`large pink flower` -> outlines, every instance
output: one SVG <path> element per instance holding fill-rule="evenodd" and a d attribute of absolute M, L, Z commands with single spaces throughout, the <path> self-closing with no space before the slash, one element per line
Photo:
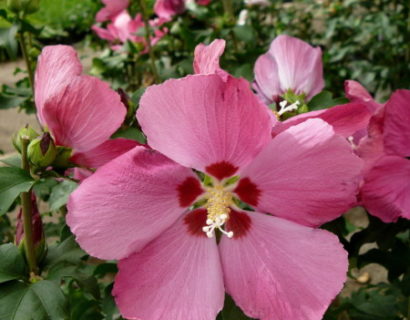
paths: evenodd
<path fill-rule="evenodd" d="M 410 219 L 410 128 L 410 90 L 396 90 L 386 104 L 377 111 L 371 120 L 368 131 L 368 136 L 362 139 L 359 145 L 357 152 L 365 161 L 365 169 L 364 182 L 360 192 L 360 196 L 362 204 L 371 214 L 376 216 L 385 222 L 391 222 L 395 221 L 400 217 Z"/>
<path fill-rule="evenodd" d="M 88 152 L 98 147 L 107 141 L 111 136 L 121 125 L 126 115 L 126 109 L 121 100 L 120 96 L 104 82 L 94 77 L 83 75 L 81 64 L 74 49 L 69 46 L 58 45 L 45 47 L 40 55 L 35 76 L 35 99 L 38 117 L 42 125 L 49 130 L 57 145 L 71 148 L 78 153 Z M 120 154 L 119 150 L 128 151 L 130 142 L 125 143 L 116 139 L 110 142 L 112 152 L 111 157 Z M 112 144 L 116 144 L 116 148 L 112 148 Z M 105 154 L 105 158 L 110 157 Z"/>
<path fill-rule="evenodd" d="M 290 90 L 299 95 L 304 94 L 308 100 L 321 91 L 324 86 L 322 60 L 322 53 L 320 48 L 315 48 L 303 41 L 296 38 L 285 35 L 281 35 L 273 40 L 267 53 L 262 55 L 257 59 L 254 70 L 255 74 L 255 82 L 254 87 L 260 97 L 268 104 L 273 102 L 277 102 L 284 93 Z"/>
<path fill-rule="evenodd" d="M 229 293 L 247 315 L 260 319 L 320 319 L 330 302 L 341 289 L 346 278 L 347 255 L 335 236 L 326 231 L 312 228 L 339 216 L 354 202 L 361 162 L 352 152 L 347 141 L 334 133 L 331 126 L 317 118 L 291 127 L 271 139 L 272 119 L 268 110 L 252 92 L 245 80 L 228 77 L 225 82 L 218 74 L 190 76 L 150 87 L 142 97 L 137 117 L 152 149 L 137 147 L 103 166 L 71 195 L 68 206 L 67 222 L 82 247 L 92 255 L 104 259 L 119 259 L 119 272 L 115 280 L 114 295 L 123 317 L 134 319 L 190 319 L 213 320 L 224 304 L 224 290 Z M 215 239 L 215 232 L 222 236 L 219 245 Z"/>

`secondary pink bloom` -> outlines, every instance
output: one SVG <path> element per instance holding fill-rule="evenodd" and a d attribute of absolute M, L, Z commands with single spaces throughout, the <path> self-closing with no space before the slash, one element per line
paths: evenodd
<path fill-rule="evenodd" d="M 190 1 L 194 1 L 192 0 L 156 0 L 154 7 L 154 11 L 158 17 L 159 17 L 163 18 L 167 20 L 171 20 L 173 16 L 180 14 L 184 12 L 186 8 L 186 4 Z M 207 5 L 212 1 L 210 0 L 196 0 L 195 2 L 200 5 Z"/>
<path fill-rule="evenodd" d="M 368 131 L 368 136 L 362 140 L 358 148 L 357 153 L 365 160 L 365 173 L 363 185 L 360 192 L 360 196 L 362 204 L 371 214 L 376 216 L 385 222 L 391 222 L 395 221 L 400 217 L 410 219 L 410 125 L 410 90 L 396 90 L 386 104 L 374 115 L 370 123 Z"/>
<path fill-rule="evenodd" d="M 296 38 L 285 35 L 281 35 L 273 40 L 267 53 L 262 55 L 257 59 L 254 70 L 255 74 L 255 80 L 254 87 L 260 97 L 269 105 L 273 102 L 277 102 L 286 91 L 291 90 L 298 95 L 305 94 L 308 100 L 321 91 L 324 86 L 322 60 L 322 53 L 319 47 L 315 48 L 303 41 Z"/>
<path fill-rule="evenodd" d="M 82 247 L 92 255 L 104 259 L 120 259 L 113 293 L 123 317 L 133 319 L 191 319 L 214 320 L 223 306 L 225 289 L 248 316 L 260 319 L 320 319 L 331 301 L 341 289 L 346 278 L 347 255 L 334 235 L 326 231 L 312 228 L 340 216 L 354 201 L 362 161 L 352 153 L 349 143 L 334 132 L 331 126 L 319 119 L 312 119 L 291 127 L 271 139 L 272 118 L 269 111 L 252 92 L 246 80 L 229 77 L 224 81 L 218 74 L 190 76 L 149 87 L 142 97 L 137 117 L 152 149 L 139 146 L 111 161 L 82 183 L 69 199 L 67 222 Z M 209 176 L 204 183 L 190 167 Z M 241 200 L 257 210 L 253 211 L 241 209 Z M 215 240 L 215 232 L 220 232 L 222 236 L 219 246 Z"/>
<path fill-rule="evenodd" d="M 145 27 L 141 14 L 137 14 L 133 20 L 127 11 L 125 10 L 115 16 L 105 29 L 96 25 L 92 26 L 92 30 L 102 39 L 109 41 L 113 50 L 120 50 L 123 44 L 129 41 L 142 44 L 146 47 L 146 41 L 144 35 L 136 35 L 140 32 L 143 32 L 143 28 Z M 154 37 L 151 38 L 151 45 L 155 45 L 167 32 L 167 28 L 159 29 L 159 28 L 165 21 L 162 19 L 154 19 L 149 22 L 154 31 Z M 148 51 L 142 51 L 145 53 Z"/>
<path fill-rule="evenodd" d="M 129 0 L 102 0 L 103 4 L 106 6 L 99 11 L 98 12 L 96 16 L 96 21 L 98 22 L 102 22 L 110 20 L 112 20 L 119 14 L 129 7 Z"/>
<path fill-rule="evenodd" d="M 74 49 L 69 46 L 58 45 L 45 47 L 39 58 L 35 78 L 35 99 L 38 117 L 43 126 L 49 130 L 57 145 L 73 148 L 77 152 L 86 152 L 98 146 L 107 140 L 121 126 L 126 114 L 126 108 L 122 103 L 119 95 L 104 82 L 94 77 L 82 74 L 82 67 Z"/>

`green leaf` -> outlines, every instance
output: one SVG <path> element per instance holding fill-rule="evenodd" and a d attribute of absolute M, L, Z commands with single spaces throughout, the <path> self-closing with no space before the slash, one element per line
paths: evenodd
<path fill-rule="evenodd" d="M 15 167 L 20 167 L 21 165 L 21 158 L 20 154 L 14 154 L 6 158 L 1 159 L 0 161 L 8 166 Z"/>
<path fill-rule="evenodd" d="M 54 187 L 52 189 L 49 200 L 50 209 L 53 211 L 57 210 L 67 203 L 69 195 L 75 190 L 78 185 L 76 182 L 69 180 L 64 180 L 64 181 L 60 183 Z"/>
<path fill-rule="evenodd" d="M 87 254 L 84 251 L 80 249 L 78 245 L 75 241 L 73 236 L 69 237 L 62 242 L 55 245 L 49 247 L 47 256 L 45 260 L 45 265 L 50 268 L 59 263 L 64 262 L 74 264 L 78 264 L 79 260 Z"/>
<path fill-rule="evenodd" d="M 131 127 L 129 128 L 121 129 L 115 133 L 112 137 L 113 138 L 123 138 L 135 140 L 141 143 L 145 143 L 146 141 L 146 139 L 144 135 L 140 130 L 136 128 Z"/>
<path fill-rule="evenodd" d="M 313 97 L 308 104 L 310 110 L 319 110 L 327 108 L 330 106 L 333 100 L 332 97 L 332 93 L 328 91 L 323 91 Z"/>
<path fill-rule="evenodd" d="M 66 301 L 64 295 L 58 285 L 51 281 L 43 280 L 30 285 L 19 281 L 14 281 L 0 285 L 0 319 L 15 320 L 46 320 L 50 319 L 57 320 L 66 318 Z"/>
<path fill-rule="evenodd" d="M 0 215 L 6 213 L 7 211 L 21 192 L 26 192 L 30 190 L 35 181 L 31 177 L 27 172 L 19 168 L 11 167 L 0 167 Z"/>
<path fill-rule="evenodd" d="M 0 246 L 0 283 L 12 280 L 23 278 L 26 274 L 26 270 L 25 263 L 24 259 L 19 250 L 15 245 L 9 243 Z"/>

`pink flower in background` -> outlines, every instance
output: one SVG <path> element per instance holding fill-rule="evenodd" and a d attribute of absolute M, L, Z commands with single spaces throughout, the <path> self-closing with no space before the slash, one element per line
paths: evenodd
<path fill-rule="evenodd" d="M 129 0 L 102 0 L 103 4 L 104 2 L 105 7 L 103 8 L 97 13 L 96 17 L 96 21 L 98 22 L 102 22 L 110 20 L 114 20 L 114 18 L 128 8 L 129 4 Z"/>
<path fill-rule="evenodd" d="M 69 199 L 67 222 L 82 247 L 92 255 L 102 259 L 119 259 L 119 272 L 116 278 L 113 294 L 123 316 L 132 319 L 193 319 L 214 320 L 223 306 L 225 289 L 248 316 L 260 319 L 320 319 L 331 301 L 341 289 L 346 278 L 347 255 L 334 235 L 326 231 L 312 228 L 338 217 L 354 202 L 362 162 L 352 152 L 348 142 L 334 133 L 333 128 L 320 119 L 312 119 L 291 127 L 271 139 L 272 118 L 268 110 L 252 92 L 245 80 L 228 77 L 225 81 L 217 74 L 191 76 L 150 87 L 142 97 L 137 117 L 152 149 L 139 146 L 111 161 L 82 183 Z M 190 167 L 209 176 L 203 182 Z M 241 201 L 253 207 L 256 211 L 242 210 Z M 222 234 L 219 245 L 215 240 L 215 231 Z"/>
<path fill-rule="evenodd" d="M 368 130 L 368 136 L 362 139 L 357 150 L 358 155 L 362 157 L 365 163 L 364 181 L 360 191 L 360 199 L 363 206 L 373 215 L 378 217 L 385 222 L 394 222 L 400 217 L 410 219 L 410 128 L 410 90 L 396 90 L 384 106 L 379 109 L 372 118 Z"/>
<path fill-rule="evenodd" d="M 82 163 L 86 153 L 92 151 L 88 157 L 98 154 L 95 150 L 105 150 L 104 159 L 121 154 L 120 149 L 124 152 L 130 150 L 130 145 L 138 143 L 129 140 L 125 141 L 116 139 L 108 141 L 112 134 L 121 126 L 126 114 L 126 109 L 121 100 L 120 96 L 105 83 L 97 78 L 82 74 L 82 66 L 74 49 L 69 46 L 58 45 L 45 47 L 40 55 L 35 76 L 35 101 L 37 109 L 37 114 L 41 124 L 49 130 L 57 145 L 72 148 L 77 155 L 74 159 L 81 159 L 80 163 L 87 166 L 87 163 Z M 108 143 L 111 148 L 104 148 Z M 102 158 L 98 162 L 102 164 Z"/>
<path fill-rule="evenodd" d="M 156 0 L 154 7 L 154 11 L 158 17 L 163 18 L 167 20 L 171 20 L 173 16 L 180 14 L 184 12 L 186 8 L 186 4 L 191 1 L 191 2 L 195 2 L 199 5 L 207 5 L 212 1 L 210 0 L 195 0 L 197 1 L 191 0 Z"/>
<path fill-rule="evenodd" d="M 281 96 L 290 89 L 298 95 L 305 94 L 308 101 L 323 89 L 324 85 L 322 61 L 322 53 L 319 47 L 315 48 L 303 41 L 299 39 L 285 35 L 280 35 L 273 40 L 267 53 L 260 56 L 256 61 L 254 70 L 255 74 L 255 80 L 254 87 L 260 97 L 268 104 L 279 101 Z"/>
<path fill-rule="evenodd" d="M 225 49 L 225 40 L 221 39 L 215 39 L 211 44 L 207 45 L 202 43 L 197 45 L 195 49 L 194 56 L 193 69 L 196 74 L 201 74 L 205 75 L 210 74 L 217 74 L 225 80 L 228 78 L 229 74 L 224 70 L 220 67 L 219 61 Z"/>

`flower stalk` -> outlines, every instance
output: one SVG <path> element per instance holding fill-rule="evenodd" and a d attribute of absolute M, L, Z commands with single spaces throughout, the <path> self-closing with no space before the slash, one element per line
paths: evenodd
<path fill-rule="evenodd" d="M 23 56 L 26 66 L 28 74 L 31 89 L 32 89 L 33 95 L 34 97 L 34 75 L 31 64 L 30 58 L 28 54 L 28 45 L 25 38 L 25 34 L 24 31 L 20 31 L 19 34 L 19 41 Z"/>
<path fill-rule="evenodd" d="M 149 56 L 151 68 L 153 75 L 155 83 L 159 83 L 159 77 L 157 69 L 155 63 L 155 58 L 154 54 L 152 50 L 150 35 L 150 27 L 148 19 L 147 12 L 144 0 L 138 0 L 144 24 L 146 44 Z"/>
<path fill-rule="evenodd" d="M 30 272 L 32 274 L 37 275 L 37 269 L 36 258 L 33 239 L 33 233 L 32 214 L 33 210 L 31 198 L 31 189 L 30 191 L 21 193 L 21 200 L 23 219 L 24 230 L 25 252 Z M 30 171 L 29 161 L 27 155 L 27 148 L 29 143 L 29 139 L 22 138 L 22 147 L 21 151 L 22 161 L 22 169 L 28 172 Z"/>

